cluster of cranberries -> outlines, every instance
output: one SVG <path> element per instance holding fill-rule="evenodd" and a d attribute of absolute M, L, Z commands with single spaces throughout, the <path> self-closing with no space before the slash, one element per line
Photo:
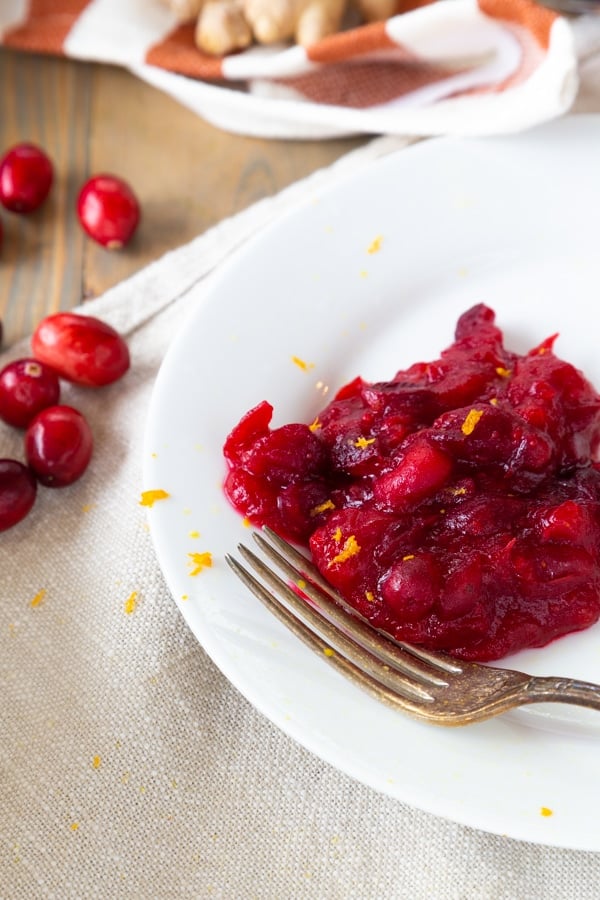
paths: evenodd
<path fill-rule="evenodd" d="M 0 371 L 0 420 L 24 431 L 24 450 L 26 464 L 14 459 L 0 459 L 0 531 L 10 528 L 24 518 L 34 504 L 38 483 L 50 487 L 66 486 L 77 480 L 87 468 L 93 452 L 93 439 L 90 427 L 82 413 L 70 406 L 60 404 L 61 379 L 90 387 L 99 387 L 117 380 L 129 367 L 128 348 L 121 336 L 111 327 L 96 318 L 71 313 L 60 313 L 44 318 L 32 335 L 31 357 L 12 361 Z M 120 249 L 133 237 L 140 218 L 139 204 L 131 188 L 119 177 L 104 174 L 89 178 L 78 195 L 77 212 L 82 227 L 91 238 L 108 249 Z M 39 208 L 49 195 L 54 179 L 53 164 L 45 152 L 34 144 L 22 143 L 11 148 L 0 160 L 0 203 L 7 211 L 18 214 L 30 214 Z M 0 219 L 0 243 L 4 234 Z"/>
<path fill-rule="evenodd" d="M 447 651 L 465 659 L 494 660 L 525 647 L 541 646 L 561 635 L 586 628 L 600 618 L 600 395 L 578 369 L 554 355 L 552 337 L 522 356 L 506 348 L 491 309 L 480 304 L 464 313 L 457 323 L 455 341 L 434 361 L 416 363 L 387 382 L 371 383 L 359 377 L 343 387 L 310 425 L 295 423 L 271 429 L 272 406 L 264 401 L 248 413 L 225 440 L 224 451 L 229 467 L 224 489 L 236 508 L 251 519 L 308 546 L 320 572 L 362 616 L 397 639 Z"/>
<path fill-rule="evenodd" d="M 0 459 L 0 531 L 8 529 L 23 519 L 34 504 L 38 483 L 48 487 L 63 487 L 73 483 L 84 473 L 91 459 L 93 448 L 92 430 L 83 414 L 71 406 L 60 404 L 61 379 L 88 387 L 100 387 L 116 381 L 128 370 L 130 361 L 127 345 L 121 336 L 109 325 L 96 318 L 73 313 L 57 313 L 42 320 L 31 338 L 32 357 L 12 361 L 0 371 L 0 420 L 24 431 L 24 451 L 27 464 L 13 459 Z"/>
<path fill-rule="evenodd" d="M 82 227 L 89 236 L 107 249 L 120 249 L 132 238 L 140 218 L 140 209 L 136 196 L 125 181 L 115 175 L 101 174 L 89 179 L 83 186 L 79 194 L 77 204 L 77 214 Z M 38 209 L 49 195 L 54 178 L 54 170 L 52 162 L 43 150 L 31 143 L 21 143 L 11 148 L 0 160 L 0 204 L 8 211 L 19 214 L 29 214 Z M 2 224 L 0 220 L 0 242 L 3 234 Z"/>

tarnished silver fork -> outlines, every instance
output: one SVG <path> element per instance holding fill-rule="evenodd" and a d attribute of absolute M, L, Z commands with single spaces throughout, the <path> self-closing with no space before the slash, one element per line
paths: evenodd
<path fill-rule="evenodd" d="M 490 718 L 518 706 L 543 702 L 558 702 L 600 710 L 600 685 L 568 678 L 532 676 L 518 671 L 457 660 L 448 655 L 396 641 L 375 629 L 357 613 L 349 608 L 306 557 L 268 528 L 264 528 L 262 533 L 254 532 L 253 536 L 260 550 L 285 577 L 280 576 L 262 558 L 241 543 L 237 549 L 247 565 L 228 554 L 226 560 L 235 573 L 260 601 L 297 636 L 335 668 L 379 700 L 419 719 L 439 725 L 463 725 Z"/>

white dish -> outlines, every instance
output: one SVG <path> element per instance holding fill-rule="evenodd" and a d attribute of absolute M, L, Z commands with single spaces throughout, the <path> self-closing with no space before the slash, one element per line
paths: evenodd
<path fill-rule="evenodd" d="M 170 498 L 148 510 L 157 555 L 173 596 L 194 635 L 233 684 L 284 732 L 336 767 L 381 792 L 435 814 L 487 831 L 544 844 L 599 851 L 600 836 L 594 799 L 600 787 L 600 715 L 555 706 L 529 708 L 465 729 L 441 729 L 421 724 L 385 708 L 342 679 L 269 616 L 235 579 L 222 557 L 251 535 L 222 494 L 224 438 L 245 411 L 265 398 L 275 405 L 275 423 L 310 421 L 332 391 L 356 375 L 383 380 L 417 359 L 434 358 L 451 340 L 456 317 L 469 306 L 482 301 L 495 309 L 509 347 L 523 351 L 558 330 L 557 353 L 580 367 L 599 385 L 598 318 L 600 207 L 600 116 L 566 119 L 513 138 L 472 141 L 441 139 L 419 144 L 384 159 L 316 197 L 263 232 L 226 266 L 210 294 L 172 345 L 157 380 L 150 409 L 144 449 L 144 488 L 168 490 Z M 600 681 L 600 625 L 511 659 L 510 663 L 535 673 L 569 675 Z M 214 566 L 191 578 L 188 553 L 210 550 Z M 379 252 L 367 252 L 376 238 L 382 239 Z M 307 362 L 305 371 L 291 357 Z"/>

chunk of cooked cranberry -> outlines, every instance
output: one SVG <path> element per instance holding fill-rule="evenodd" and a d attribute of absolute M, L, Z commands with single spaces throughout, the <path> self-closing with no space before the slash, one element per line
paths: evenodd
<path fill-rule="evenodd" d="M 369 430 L 377 422 L 377 416 L 368 407 L 361 395 L 352 395 L 345 399 L 333 401 L 320 412 L 316 420 L 315 427 L 320 439 L 325 446 L 332 447 L 339 437 L 344 437 L 350 430 L 358 434 Z"/>
<path fill-rule="evenodd" d="M 362 392 L 362 396 L 369 409 L 376 413 L 379 419 L 390 415 L 403 416 L 406 422 L 412 426 L 410 430 L 430 424 L 443 411 L 444 407 L 434 390 L 429 385 L 429 378 L 423 384 L 413 383 L 403 378 L 403 373 L 399 373 L 392 382 L 376 383 L 372 385 L 365 385 Z"/>
<path fill-rule="evenodd" d="M 247 454 L 252 448 L 253 442 L 258 438 L 268 433 L 273 413 L 273 406 L 264 400 L 247 412 L 226 438 L 223 450 L 226 459 L 232 464 L 238 464 L 243 462 Z"/>
<path fill-rule="evenodd" d="M 408 622 L 422 619 L 432 610 L 440 594 L 442 579 L 442 575 L 433 553 L 421 551 L 417 554 L 409 554 L 395 563 L 381 581 L 380 588 L 382 598 L 387 608 L 398 622 Z"/>
<path fill-rule="evenodd" d="M 330 490 L 326 482 L 318 481 L 310 481 L 305 483 L 292 483 L 280 489 L 278 496 L 278 507 L 283 527 L 287 534 L 306 541 L 315 528 L 324 523 L 335 507 L 330 497 Z"/>
<path fill-rule="evenodd" d="M 350 508 L 332 512 L 323 526 L 315 530 L 310 539 L 310 548 L 317 565 L 331 583 L 346 596 L 346 591 L 354 589 L 355 594 L 363 596 L 366 591 L 375 591 L 379 573 L 373 570 L 372 564 L 374 552 L 383 539 L 385 532 L 393 525 L 394 519 L 388 515 L 368 507 L 361 509 Z"/>
<path fill-rule="evenodd" d="M 448 573 L 444 580 L 443 585 L 439 593 L 438 608 L 440 618 L 445 621 L 457 619 L 466 615 L 480 600 L 484 591 L 484 575 L 486 566 L 484 553 L 479 552 L 470 555 L 464 554 L 458 559 L 454 570 Z"/>
<path fill-rule="evenodd" d="M 244 455 L 244 467 L 253 475 L 265 478 L 272 482 L 282 485 L 299 480 L 312 478 L 323 473 L 326 462 L 326 455 L 324 447 L 308 426 L 301 424 L 285 425 L 255 439 L 254 444 Z"/>
<path fill-rule="evenodd" d="M 600 440 L 600 397 L 590 383 L 578 369 L 554 356 L 550 347 L 542 345 L 543 354 L 536 350 L 516 363 L 513 377 L 507 387 L 506 398 L 515 411 L 529 422 L 546 431 L 556 445 L 556 455 L 559 467 L 564 468 L 585 463 L 597 450 Z"/>
<path fill-rule="evenodd" d="M 334 442 L 329 448 L 329 461 L 333 469 L 345 475 L 357 476 L 374 475 L 380 471 L 385 462 L 379 451 L 378 438 L 369 436 L 351 427 L 345 433 L 339 434 Z"/>
<path fill-rule="evenodd" d="M 467 464 L 470 468 L 484 471 L 491 469 L 511 482 L 512 488 L 523 489 L 537 484 L 553 471 L 555 462 L 555 446 L 548 435 L 528 424 L 510 408 L 483 404 L 455 410 L 446 413 L 435 422 L 430 434 L 431 440 L 459 462 Z"/>
<path fill-rule="evenodd" d="M 495 323 L 495 312 L 484 304 L 480 303 L 470 308 L 460 316 L 455 327 L 455 341 L 464 344 L 471 342 L 477 346 L 486 338 L 499 346 L 503 345 L 503 336 L 501 331 Z"/>
<path fill-rule="evenodd" d="M 567 500 L 557 506 L 543 509 L 540 514 L 536 523 L 538 532 L 542 541 L 562 542 L 576 544 L 587 547 L 592 545 L 599 526 L 597 504 L 592 505 L 588 502 L 578 502 L 574 500 Z"/>
<path fill-rule="evenodd" d="M 474 538 L 485 537 L 510 530 L 511 526 L 523 517 L 526 506 L 519 497 L 510 497 L 503 493 L 489 493 L 484 489 L 469 497 L 458 497 L 444 505 L 444 513 L 439 518 L 434 527 L 435 536 L 442 544 L 446 538 L 453 540 L 458 536 Z"/>
<path fill-rule="evenodd" d="M 596 580 L 597 564 L 590 554 L 581 548 L 571 545 L 549 543 L 544 546 L 523 539 L 516 542 L 511 551 L 511 565 L 517 579 L 520 592 L 526 597 L 545 597 L 549 599 L 559 599 L 567 591 Z"/>
<path fill-rule="evenodd" d="M 381 508 L 389 510 L 400 509 L 434 494 L 441 489 L 451 476 L 453 463 L 449 455 L 425 437 L 419 435 L 412 440 L 408 438 L 404 451 L 394 468 L 380 477 L 374 484 L 374 498 Z"/>
<path fill-rule="evenodd" d="M 245 516 L 256 525 L 266 524 L 276 530 L 280 523 L 277 501 L 277 488 L 264 480 L 251 475 L 243 469 L 231 469 L 225 479 L 224 488 L 225 493 L 232 504 Z"/>

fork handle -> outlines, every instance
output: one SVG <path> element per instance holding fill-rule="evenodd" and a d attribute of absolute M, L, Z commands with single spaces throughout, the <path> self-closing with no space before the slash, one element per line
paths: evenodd
<path fill-rule="evenodd" d="M 523 702 L 535 703 L 542 702 L 558 702 L 600 710 L 600 685 L 574 679 L 555 677 L 542 677 L 536 676 L 529 679 L 523 686 Z"/>

